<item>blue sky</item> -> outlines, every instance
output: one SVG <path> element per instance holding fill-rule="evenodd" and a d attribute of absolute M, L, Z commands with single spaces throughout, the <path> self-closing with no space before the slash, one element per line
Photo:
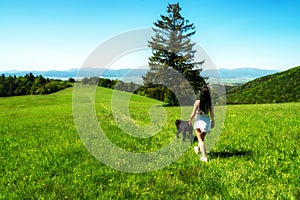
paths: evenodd
<path fill-rule="evenodd" d="M 284 70 L 300 65 L 300 1 L 294 0 L 204 0 L 176 1 L 154 0 L 111 0 L 107 1 L 101 0 L 0 0 L 0 71 L 9 70 L 39 70 L 79 68 L 94 49 L 102 43 L 114 36 L 124 32 L 140 28 L 148 28 L 153 27 L 153 22 L 160 18 L 160 14 L 166 14 L 167 3 L 179 3 L 182 8 L 181 14 L 196 26 L 197 33 L 191 38 L 204 49 L 218 68 L 238 68 L 243 67 Z"/>

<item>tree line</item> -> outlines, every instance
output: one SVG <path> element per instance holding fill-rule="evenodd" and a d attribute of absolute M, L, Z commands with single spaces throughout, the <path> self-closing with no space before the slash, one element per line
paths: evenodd
<path fill-rule="evenodd" d="M 114 89 L 126 92 L 128 92 L 140 95 L 155 99 L 160 101 L 164 101 L 168 98 L 167 95 L 171 93 L 166 90 L 169 90 L 165 87 L 158 85 L 150 87 L 148 87 L 144 85 L 137 84 L 133 82 L 125 82 L 121 80 L 95 77 L 86 78 L 88 77 L 86 77 L 81 80 L 82 85 L 83 84 L 89 84 L 96 85 L 102 87 Z"/>
<path fill-rule="evenodd" d="M 6 77 L 3 73 L 0 77 L 0 97 L 18 96 L 25 95 L 29 95 L 48 94 L 53 93 L 59 91 L 68 87 L 72 87 L 72 83 L 76 82 L 75 81 L 75 80 L 71 78 L 67 81 L 56 80 L 47 78 L 45 78 L 41 75 L 37 76 L 35 76 L 31 73 L 30 73 L 23 76 L 12 76 L 10 75 Z"/>
<path fill-rule="evenodd" d="M 96 85 L 102 87 L 120 90 L 122 91 L 129 92 L 137 94 L 139 93 L 142 86 L 138 84 L 131 82 L 125 82 L 121 80 L 114 79 L 102 78 L 94 76 L 95 77 L 86 78 L 88 77 L 83 78 L 81 81 L 82 84 L 89 84 Z"/>

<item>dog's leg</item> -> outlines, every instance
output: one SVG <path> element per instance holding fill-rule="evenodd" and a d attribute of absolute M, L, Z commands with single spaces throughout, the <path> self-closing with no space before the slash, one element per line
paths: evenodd
<path fill-rule="evenodd" d="M 192 130 L 189 131 L 190 137 L 190 141 L 192 145 L 193 143 L 193 137 Z"/>
<path fill-rule="evenodd" d="M 179 129 L 176 134 L 177 138 L 179 138 L 180 129 Z"/>
<path fill-rule="evenodd" d="M 186 134 L 186 130 L 184 130 L 183 133 L 183 143 L 185 140 Z"/>

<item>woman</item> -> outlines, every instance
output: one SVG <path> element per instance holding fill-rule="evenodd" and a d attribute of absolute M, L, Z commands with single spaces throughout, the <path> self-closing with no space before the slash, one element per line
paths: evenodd
<path fill-rule="evenodd" d="M 201 151 L 202 156 L 200 160 L 205 162 L 207 161 L 206 152 L 204 141 L 205 136 L 210 130 L 210 129 L 214 127 L 214 111 L 211 99 L 209 88 L 205 85 L 201 90 L 200 96 L 200 100 L 196 100 L 194 104 L 194 107 L 190 117 L 189 124 L 192 125 L 192 120 L 196 117 L 194 124 L 194 128 L 196 132 L 198 140 L 198 146 L 195 146 L 194 149 L 197 154 Z"/>

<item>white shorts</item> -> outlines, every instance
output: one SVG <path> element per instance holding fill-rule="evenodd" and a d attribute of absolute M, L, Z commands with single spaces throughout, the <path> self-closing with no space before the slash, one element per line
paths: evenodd
<path fill-rule="evenodd" d="M 204 132 L 209 133 L 210 132 L 211 124 L 210 119 L 208 115 L 204 115 L 200 114 L 196 117 L 193 128 L 196 129 L 200 129 L 201 132 Z"/>

